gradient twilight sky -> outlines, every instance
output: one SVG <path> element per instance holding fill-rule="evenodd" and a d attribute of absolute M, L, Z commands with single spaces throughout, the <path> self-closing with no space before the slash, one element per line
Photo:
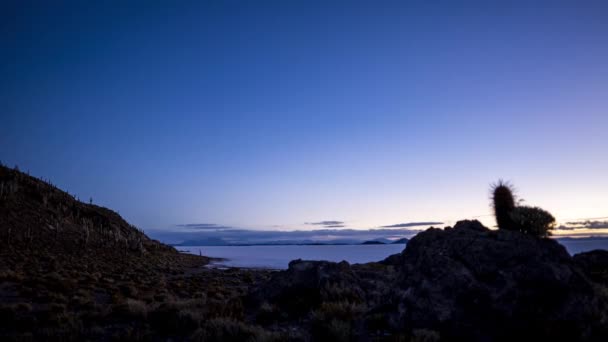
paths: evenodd
<path fill-rule="evenodd" d="M 130 222 L 146 229 L 171 229 L 174 225 L 200 222 L 261 229 L 312 228 L 304 223 L 325 220 L 345 221 L 348 227 L 367 228 L 412 221 L 452 221 L 490 214 L 489 185 L 500 178 L 512 181 L 528 204 L 543 206 L 561 221 L 608 216 L 608 3 L 584 1 L 472 1 L 368 2 L 354 1 L 130 1 L 45 2 L 3 1 L 0 7 L 0 160 L 47 179 L 82 198 L 117 210 Z M 484 223 L 493 224 L 492 217 L 483 216 Z"/>

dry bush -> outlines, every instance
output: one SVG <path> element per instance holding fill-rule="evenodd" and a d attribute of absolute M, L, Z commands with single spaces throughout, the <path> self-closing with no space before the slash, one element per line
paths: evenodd
<path fill-rule="evenodd" d="M 195 341 L 204 341 L 209 342 L 213 341 L 234 342 L 248 342 L 283 341 L 286 339 L 279 334 L 266 331 L 258 326 L 249 325 L 242 322 L 224 318 L 215 318 L 205 322 L 203 326 L 195 331 L 190 337 L 190 340 Z"/>
<path fill-rule="evenodd" d="M 433 342 L 440 341 L 440 334 L 437 332 L 432 330 L 424 329 L 415 329 L 412 333 L 413 337 L 409 340 L 412 342 Z"/>
<path fill-rule="evenodd" d="M 323 302 L 319 308 L 312 313 L 311 332 L 315 340 L 348 341 L 355 339 L 356 335 L 353 324 L 361 315 L 366 308 L 362 305 L 345 301 L 339 302 Z"/>

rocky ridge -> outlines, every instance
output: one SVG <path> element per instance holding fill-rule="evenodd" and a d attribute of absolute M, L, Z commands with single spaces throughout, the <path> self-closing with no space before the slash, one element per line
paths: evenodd
<path fill-rule="evenodd" d="M 591 252 L 571 257 L 562 245 L 552 239 L 535 237 L 512 231 L 490 230 L 477 221 L 461 221 L 454 226 L 443 229 L 433 228 L 419 234 L 410 241 L 404 251 L 377 264 L 355 265 L 296 260 L 289 264 L 289 270 L 275 274 L 269 281 L 253 292 L 252 301 L 266 307 L 263 321 L 275 326 L 301 325 L 305 320 L 313 337 L 330 338 L 347 335 L 349 339 L 381 338 L 385 336 L 420 337 L 448 340 L 489 340 L 538 339 L 602 340 L 608 337 L 608 292 L 603 281 L 608 265 L 604 252 Z M 314 329 L 324 321 L 325 330 Z"/>

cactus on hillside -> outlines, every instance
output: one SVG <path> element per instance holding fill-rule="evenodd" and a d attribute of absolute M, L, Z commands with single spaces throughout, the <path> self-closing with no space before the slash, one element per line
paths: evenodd
<path fill-rule="evenodd" d="M 492 186 L 493 200 L 493 206 L 497 224 L 499 229 L 516 230 L 515 225 L 511 217 L 511 213 L 515 208 L 515 200 L 511 185 L 501 180 Z"/>

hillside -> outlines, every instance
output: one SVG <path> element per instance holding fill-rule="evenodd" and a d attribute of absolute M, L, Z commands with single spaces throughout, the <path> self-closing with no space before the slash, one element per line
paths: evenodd
<path fill-rule="evenodd" d="M 207 268 L 208 258 L 178 253 L 174 248 L 150 239 L 111 210 L 79 201 L 48 183 L 12 169 L 0 167 L 0 340 L 95 340 L 294 341 L 461 341 L 566 340 L 604 341 L 608 339 L 608 251 L 594 251 L 570 256 L 557 241 L 509 230 L 490 230 L 476 221 L 460 221 L 453 227 L 427 229 L 409 240 L 403 251 L 376 263 L 357 264 L 294 260 L 285 271 L 234 269 L 223 270 Z"/>
<path fill-rule="evenodd" d="M 149 238 L 110 209 L 78 201 L 73 196 L 49 183 L 13 169 L 0 166 L 0 340 L 44 340 L 121 339 L 134 340 L 174 336 L 181 328 L 182 322 L 193 322 L 182 316 L 177 324 L 178 311 L 199 309 L 196 315 L 202 315 L 201 305 L 207 310 L 216 310 L 218 315 L 231 314 L 230 298 L 242 295 L 246 285 L 266 278 L 265 272 L 238 271 L 225 273 L 202 267 L 209 262 L 209 258 L 179 253 L 176 249 Z M 150 324 L 134 323 L 143 318 L 154 319 L 156 330 L 151 329 Z M 215 313 L 205 316 L 214 317 Z"/>
<path fill-rule="evenodd" d="M 38 256 L 53 256 L 48 264 L 67 263 L 74 267 L 84 267 L 97 270 L 132 267 L 138 268 L 140 262 L 145 262 L 147 267 L 171 268 L 187 262 L 202 264 L 208 262 L 206 258 L 180 255 L 174 248 L 149 238 L 140 230 L 128 223 L 114 211 L 96 205 L 80 202 L 68 193 L 59 189 L 48 182 L 32 177 L 16 170 L 0 166 L 0 246 L 2 246 L 2 262 L 26 263 Z"/>

